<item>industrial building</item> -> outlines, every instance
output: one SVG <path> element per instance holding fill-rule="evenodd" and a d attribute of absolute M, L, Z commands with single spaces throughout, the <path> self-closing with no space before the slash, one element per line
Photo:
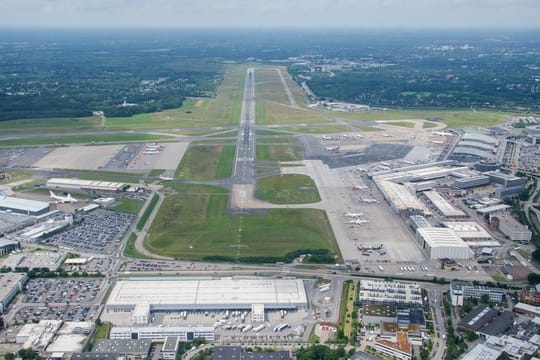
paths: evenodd
<path fill-rule="evenodd" d="M 390 358 L 402 360 L 408 360 L 412 359 L 412 346 L 409 340 L 408 334 L 403 331 L 399 331 L 396 335 L 395 341 L 387 340 L 386 339 L 376 340 L 372 346 L 377 351 L 390 357 Z"/>
<path fill-rule="evenodd" d="M 451 218 L 463 218 L 467 216 L 462 210 L 458 209 L 447 201 L 442 195 L 435 191 L 427 191 L 423 193 L 426 197 L 431 203 L 444 217 Z"/>
<path fill-rule="evenodd" d="M 167 337 L 164 342 L 161 351 L 161 355 L 164 360 L 174 360 L 178 351 L 180 341 L 178 337 Z"/>
<path fill-rule="evenodd" d="M 153 342 L 149 339 L 103 339 L 101 340 L 97 340 L 95 344 L 92 348 L 92 353 L 116 353 L 123 357 L 135 360 L 140 359 L 147 359 Z"/>
<path fill-rule="evenodd" d="M 54 271 L 58 269 L 66 258 L 66 254 L 62 252 L 42 251 L 35 251 L 33 252 L 27 252 L 11 254 L 7 257 L 2 259 L 1 264 L 5 267 L 9 267 L 13 269 L 20 268 L 26 268 L 30 269 L 41 268 L 47 268 L 52 271 Z"/>
<path fill-rule="evenodd" d="M 501 303 L 505 299 L 506 295 L 506 291 L 504 289 L 475 285 L 469 282 L 454 281 L 451 283 L 450 292 L 451 302 L 453 306 L 462 306 L 465 299 L 480 299 L 484 296 L 488 296 L 489 300 L 497 303 Z"/>
<path fill-rule="evenodd" d="M 475 221 L 457 221 L 455 222 L 443 222 L 444 226 L 448 228 L 453 230 L 468 246 L 473 247 L 496 247 L 500 246 L 499 242 L 494 239 L 480 224 Z"/>
<path fill-rule="evenodd" d="M 461 138 L 452 152 L 450 158 L 458 161 L 467 162 L 476 162 L 484 160 L 493 160 L 498 142 L 496 138 L 484 134 L 473 132 L 466 132 Z"/>
<path fill-rule="evenodd" d="M 22 291 L 24 286 L 28 280 L 28 276 L 24 273 L 2 273 L 0 276 L 0 313 L 4 313 L 6 308 L 11 301 L 18 293 Z"/>
<path fill-rule="evenodd" d="M 490 179 L 488 176 L 482 175 L 478 175 L 474 176 L 466 177 L 455 179 L 454 184 L 455 187 L 459 189 L 466 189 L 488 185 L 490 183 Z"/>
<path fill-rule="evenodd" d="M 252 352 L 248 352 L 240 346 L 216 346 L 212 348 L 212 353 L 211 360 L 215 360 L 236 359 L 240 360 L 244 359 L 255 360 L 293 360 L 289 351 L 272 351 Z"/>
<path fill-rule="evenodd" d="M 49 203 L 45 202 L 23 199 L 14 197 L 4 196 L 0 196 L 0 211 L 4 211 L 27 215 L 37 216 L 45 214 L 49 211 Z"/>
<path fill-rule="evenodd" d="M 16 344 L 23 344 L 22 348 L 30 348 L 36 350 L 44 350 L 52 341 L 54 337 L 62 325 L 63 321 L 61 320 L 42 320 L 38 322 L 40 323 L 25 324 L 19 331 L 16 336 Z"/>
<path fill-rule="evenodd" d="M 465 354 L 461 359 L 464 360 L 498 360 L 502 354 L 502 350 L 493 349 L 483 344 L 476 344 L 472 349 L 472 350 Z"/>
<path fill-rule="evenodd" d="M 416 238 L 419 245 L 426 254 L 429 259 L 439 259 L 443 258 L 462 259 L 468 259 L 472 258 L 473 254 L 469 247 L 456 233 L 456 232 L 448 228 L 418 228 L 416 234 Z"/>
<path fill-rule="evenodd" d="M 55 189 L 67 191 L 84 191 L 97 192 L 117 192 L 121 191 L 126 188 L 127 185 L 124 183 L 101 181 L 73 179 L 63 178 L 52 178 L 46 182 L 46 187 L 49 189 Z"/>
<path fill-rule="evenodd" d="M 535 285 L 527 286 L 526 286 L 522 288 L 519 295 L 520 295 L 520 301 L 526 304 L 532 305 L 535 306 L 540 306 L 540 284 Z"/>
<path fill-rule="evenodd" d="M 415 231 L 419 228 L 432 227 L 432 226 L 427 220 L 424 216 L 418 215 L 413 215 L 411 216 L 410 217 L 410 224 L 411 228 Z"/>
<path fill-rule="evenodd" d="M 373 304 L 385 304 L 408 305 L 422 305 L 422 301 L 421 290 L 418 284 L 404 283 L 393 281 L 360 280 L 359 299 L 362 303 Z"/>
<path fill-rule="evenodd" d="M 308 302 L 303 280 L 279 279 L 236 279 L 232 278 L 214 279 L 157 279 L 134 279 L 118 281 L 112 290 L 106 305 L 106 311 L 125 312 L 131 312 L 133 324 L 146 324 L 152 311 L 210 310 L 252 310 L 252 317 L 259 319 L 264 319 L 264 311 L 270 309 L 300 309 L 307 308 Z"/>
<path fill-rule="evenodd" d="M 480 305 L 464 316 L 458 324 L 458 328 L 467 330 L 482 334 L 483 335 L 496 336 L 501 334 L 512 326 L 514 320 L 512 312 L 508 311 L 501 311 L 497 309 L 482 305 Z"/>
<path fill-rule="evenodd" d="M 479 161 L 473 165 L 473 168 L 478 171 L 482 172 L 493 171 L 500 169 L 501 165 L 500 163 L 488 161 Z"/>
<path fill-rule="evenodd" d="M 509 187 L 526 186 L 527 182 L 526 178 L 516 176 L 498 171 L 485 172 L 484 175 L 489 176 L 491 182 L 494 183 L 499 184 L 506 188 Z"/>
<path fill-rule="evenodd" d="M 423 204 L 419 200 L 406 186 L 389 181 L 378 181 L 376 184 L 390 206 L 396 213 L 405 215 L 422 214 L 430 213 Z"/>
<path fill-rule="evenodd" d="M 509 238 L 510 240 L 521 243 L 529 243 L 532 237 L 532 231 L 528 229 L 528 227 L 522 224 L 509 214 L 496 215 L 499 222 L 499 230 Z"/>
<path fill-rule="evenodd" d="M 19 242 L 17 241 L 5 239 L 0 239 L 0 256 L 4 256 L 9 254 L 14 251 L 19 250 L 21 247 Z"/>
<path fill-rule="evenodd" d="M 112 327 L 109 337 L 111 340 L 118 339 L 149 339 L 155 342 L 162 342 L 168 337 L 178 337 L 180 341 L 184 342 L 193 340 L 197 338 L 203 338 L 208 341 L 215 341 L 215 328 L 212 326 L 196 326 L 192 327 L 186 326 L 145 326 L 143 327 Z"/>
<path fill-rule="evenodd" d="M 526 128 L 525 131 L 526 132 L 528 141 L 535 145 L 540 145 L 540 125 L 535 125 L 537 126 L 531 126 Z"/>

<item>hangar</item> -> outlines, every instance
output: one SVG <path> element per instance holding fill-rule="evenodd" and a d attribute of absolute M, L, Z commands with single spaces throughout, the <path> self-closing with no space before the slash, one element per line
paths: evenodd
<path fill-rule="evenodd" d="M 0 198 L 0 211 L 6 211 L 21 214 L 36 216 L 42 215 L 49 212 L 49 203 L 39 201 L 29 200 L 20 198 L 5 196 Z"/>
<path fill-rule="evenodd" d="M 146 278 L 144 279 L 131 279 L 118 281 L 112 290 L 106 305 L 107 311 L 132 313 L 132 322 L 136 324 L 147 324 L 151 311 L 174 311 L 189 310 L 193 311 L 218 310 L 253 310 L 259 312 L 269 309 L 302 309 L 308 306 L 307 297 L 303 280 L 295 279 L 261 279 L 257 278 L 241 279 L 232 278 L 212 279 L 176 279 Z"/>

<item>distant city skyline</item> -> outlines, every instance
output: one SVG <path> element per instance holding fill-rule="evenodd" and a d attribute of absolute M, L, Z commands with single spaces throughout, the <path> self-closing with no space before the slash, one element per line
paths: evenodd
<path fill-rule="evenodd" d="M 0 26 L 7 27 L 129 27 L 174 28 L 192 27 L 201 28 L 274 28 L 306 28 L 420 28 L 493 28 L 540 29 L 540 1 L 536 0 L 151 0 L 0 0 Z"/>

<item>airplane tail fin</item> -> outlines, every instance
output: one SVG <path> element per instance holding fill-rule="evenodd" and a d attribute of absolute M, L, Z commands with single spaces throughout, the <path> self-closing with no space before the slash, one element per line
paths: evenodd
<path fill-rule="evenodd" d="M 52 197 L 56 196 L 53 191 L 50 190 L 49 192 L 51 197 Z"/>

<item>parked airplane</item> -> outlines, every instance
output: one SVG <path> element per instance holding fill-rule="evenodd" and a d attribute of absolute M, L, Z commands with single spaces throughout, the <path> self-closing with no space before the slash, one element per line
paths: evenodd
<path fill-rule="evenodd" d="M 378 203 L 378 200 L 369 198 L 365 198 L 367 199 L 362 199 L 358 200 L 362 203 L 369 204 L 374 204 Z"/>
<path fill-rule="evenodd" d="M 339 146 L 327 146 L 329 147 L 325 147 L 325 151 L 326 150 L 330 152 L 337 152 L 341 149 L 340 148 Z"/>
<path fill-rule="evenodd" d="M 370 188 L 366 187 L 368 186 L 362 185 L 353 184 L 352 186 L 352 190 L 367 190 Z"/>
<path fill-rule="evenodd" d="M 431 143 L 436 144 L 443 144 L 446 142 L 442 141 L 432 140 Z"/>
<path fill-rule="evenodd" d="M 434 131 L 433 130 L 432 135 L 441 136 L 453 136 L 453 134 L 449 132 L 444 132 Z"/>
<path fill-rule="evenodd" d="M 328 136 L 324 135 L 326 136 L 322 136 L 322 140 L 332 140 L 332 137 Z"/>
<path fill-rule="evenodd" d="M 171 177 L 166 177 L 162 175 L 160 175 L 159 178 L 160 180 L 167 181 L 171 181 L 174 179 Z"/>
<path fill-rule="evenodd" d="M 360 217 L 364 215 L 365 214 L 361 212 L 357 213 L 354 213 L 348 212 L 343 214 L 345 215 L 343 216 L 348 217 L 355 218 Z"/>
<path fill-rule="evenodd" d="M 65 203 L 73 203 L 78 202 L 78 200 L 72 197 L 70 193 L 69 192 L 67 196 L 61 196 L 57 195 L 52 191 L 50 191 L 50 197 L 53 199 L 57 200 L 58 202 Z"/>
<path fill-rule="evenodd" d="M 366 219 L 356 219 L 347 222 L 348 224 L 361 225 L 365 224 L 370 222 L 370 220 Z"/>

